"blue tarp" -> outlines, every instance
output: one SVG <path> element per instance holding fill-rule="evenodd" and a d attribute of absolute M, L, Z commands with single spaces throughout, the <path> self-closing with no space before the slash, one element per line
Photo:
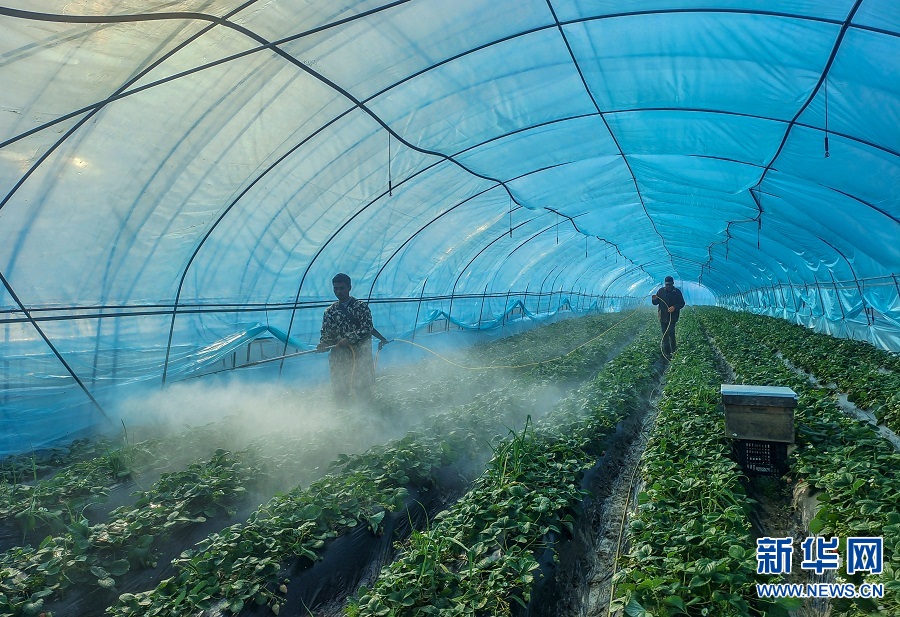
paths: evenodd
<path fill-rule="evenodd" d="M 594 300 L 629 297 L 642 303 L 668 274 L 728 306 L 766 313 L 900 350 L 900 157 L 900 6 L 894 0 L 633 0 L 432 0 L 334 3 L 323 0 L 62 2 L 57 0 L 12 0 L 0 8 L 0 327 L 5 352 L 0 371 L 0 431 L 11 435 L 23 416 L 74 430 L 101 418 L 106 383 L 177 378 L 204 368 L 211 348 L 244 338 L 254 323 L 280 333 L 299 347 L 314 345 L 333 273 L 350 273 L 355 296 L 371 301 L 377 326 L 389 337 L 409 330 L 436 309 L 471 327 L 501 319 L 512 296 L 533 314 L 548 312 L 561 294 Z M 57 387 L 80 396 L 88 411 L 48 403 Z"/>

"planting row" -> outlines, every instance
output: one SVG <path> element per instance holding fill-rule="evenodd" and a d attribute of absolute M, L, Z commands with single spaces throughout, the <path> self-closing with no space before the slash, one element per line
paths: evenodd
<path fill-rule="evenodd" d="M 64 593 L 69 587 L 93 584 L 106 589 L 116 585 L 115 577 L 123 576 L 133 565 L 154 566 L 151 548 L 157 538 L 187 524 L 204 521 L 206 516 L 215 516 L 226 511 L 244 490 L 243 485 L 259 474 L 259 468 L 253 465 L 251 452 L 231 453 L 219 449 L 205 464 L 194 464 L 184 471 L 165 475 L 148 490 L 139 493 L 140 497 L 135 507 L 122 507 L 113 511 L 108 522 L 92 526 L 83 518 L 69 525 L 66 532 L 56 536 L 48 536 L 37 549 L 18 547 L 0 554 L 0 615 L 31 615 L 40 613 L 46 598 Z"/>
<path fill-rule="evenodd" d="M 795 414 L 797 446 L 790 455 L 791 475 L 822 491 L 818 498 L 820 505 L 809 529 L 810 535 L 839 536 L 841 553 L 845 550 L 846 538 L 856 536 L 884 536 L 884 566 L 882 574 L 866 577 L 866 582 L 882 582 L 885 587 L 885 597 L 880 600 L 834 600 L 832 607 L 833 614 L 847 615 L 900 614 L 900 494 L 900 455 L 866 423 L 850 418 L 840 410 L 832 394 L 822 388 L 814 388 L 809 381 L 788 368 L 774 352 L 754 336 L 748 336 L 747 324 L 740 315 L 720 310 L 707 309 L 700 311 L 705 326 L 742 383 L 788 386 L 800 395 Z M 858 583 L 862 575 L 851 577 L 838 570 L 837 579 Z"/>
<path fill-rule="evenodd" d="M 449 466 L 468 465 L 488 447 L 483 436 L 495 434 L 501 427 L 520 425 L 529 392 L 539 393 L 540 384 L 514 383 L 479 396 L 472 403 L 426 420 L 422 429 L 386 446 L 376 447 L 361 455 L 341 457 L 335 464 L 335 471 L 304 489 L 299 487 L 262 505 L 245 525 L 233 525 L 211 536 L 173 562 L 178 573 L 149 592 L 122 595 L 119 604 L 109 612 L 118 615 L 192 614 L 215 605 L 238 613 L 248 601 L 268 605 L 277 613 L 286 601 L 282 565 L 292 557 L 312 565 L 330 540 L 361 524 L 378 533 L 386 513 L 408 507 L 410 488 L 418 492 L 432 490 L 438 485 L 440 472 Z M 628 332 L 619 332 L 608 337 L 603 344 L 609 347 L 621 345 Z"/>
<path fill-rule="evenodd" d="M 227 449 L 235 448 L 231 438 L 234 428 L 223 422 L 190 429 L 178 434 L 131 444 L 126 440 L 118 444 L 106 439 L 92 443 L 78 442 L 65 457 L 57 454 L 41 462 L 35 457 L 14 457 L 7 460 L 8 480 L 0 484 L 0 519 L 15 519 L 24 532 L 35 530 L 62 531 L 69 524 L 78 521 L 86 505 L 104 502 L 112 487 L 134 476 L 178 468 L 191 462 L 203 462 L 195 453 L 213 450 L 209 443 Z M 530 353 L 552 359 L 560 354 L 560 345 L 577 346 L 594 337 L 598 329 L 606 330 L 622 320 L 622 316 L 606 314 L 582 320 L 571 320 L 548 326 L 552 331 L 543 344 L 533 332 L 511 338 L 522 338 Z M 436 405 L 443 391 L 447 391 L 445 399 L 459 398 L 460 379 L 468 382 L 462 392 L 473 393 L 487 388 L 496 377 L 488 372 L 465 372 L 456 379 L 449 379 L 445 369 L 439 378 L 420 386 L 418 392 L 428 397 L 427 404 Z M 423 401 L 410 393 L 390 391 L 376 401 L 376 410 L 393 417 L 406 410 L 422 408 Z M 633 333 L 635 326 L 633 321 L 616 328 L 616 334 L 583 347 L 595 362 L 604 362 L 611 347 L 607 340 Z M 505 362 L 514 345 L 509 339 L 482 346 L 478 356 L 496 363 Z M 54 462 L 62 466 L 53 477 L 38 480 L 38 465 L 44 474 Z M 299 445 L 292 436 L 285 458 Z M 31 475 L 23 473 L 27 463 L 33 467 Z M 172 452 L 188 454 L 188 458 L 173 456 Z M 553 371 L 543 371 L 542 377 L 552 376 Z"/>
<path fill-rule="evenodd" d="M 103 438 L 90 447 L 84 443 L 75 450 L 79 456 L 90 456 L 84 460 L 71 461 L 58 469 L 54 475 L 41 479 L 18 476 L 15 481 L 0 483 L 0 519 L 16 520 L 23 531 L 60 531 L 69 524 L 79 520 L 86 506 L 104 502 L 112 487 L 136 477 L 156 477 L 165 470 L 175 469 L 204 456 L 215 448 L 208 445 L 215 442 L 227 447 L 227 432 L 221 424 L 209 424 L 191 428 L 178 434 L 129 443 L 126 434 L 118 444 Z"/>
<path fill-rule="evenodd" d="M 687 614 L 723 617 L 751 614 L 751 610 L 777 614 L 775 606 L 763 606 L 755 597 L 756 569 L 755 553 L 748 515 L 751 503 L 740 482 L 741 471 L 730 457 L 731 447 L 725 436 L 718 389 L 721 379 L 714 361 L 714 352 L 702 333 L 693 310 L 683 314 L 679 327 L 679 350 L 669 367 L 657 419 L 641 461 L 640 482 L 643 489 L 638 495 L 637 509 L 631 516 L 626 537 L 628 549 L 613 580 L 616 594 L 612 607 L 632 615 L 670 616 Z"/>
<path fill-rule="evenodd" d="M 27 509 L 39 521 L 58 520 L 60 513 L 45 508 L 47 502 L 69 505 L 67 522 L 58 525 L 64 532 L 43 542 L 38 549 L 19 548 L 7 552 L 0 561 L 4 568 L 0 575 L 0 602 L 13 613 L 28 613 L 38 610 L 46 597 L 57 594 L 72 585 L 92 582 L 107 588 L 132 567 L 154 565 L 151 551 L 155 539 L 177 525 L 183 527 L 203 521 L 205 516 L 216 509 L 217 499 L 223 500 L 222 504 L 232 501 L 243 491 L 261 480 L 261 466 L 269 476 L 287 465 L 297 472 L 304 462 L 313 466 L 312 443 L 303 443 L 295 437 L 285 439 L 259 438 L 248 449 L 233 454 L 217 452 L 214 463 L 195 463 L 185 471 L 165 476 L 148 491 L 137 493 L 138 501 L 133 507 L 123 507 L 113 512 L 109 523 L 88 527 L 79 510 L 63 501 L 72 494 L 70 478 L 82 483 L 93 477 L 78 478 L 76 474 L 85 472 L 82 463 L 63 471 L 53 479 L 21 490 L 31 491 Z M 594 346 L 607 349 L 620 344 L 630 334 L 622 328 Z M 338 439 L 320 440 L 321 451 L 342 442 Z M 108 454 L 86 463 L 100 470 Z M 149 453 L 159 441 L 140 444 L 140 452 Z M 193 431 L 194 436 L 201 431 L 209 441 L 210 428 Z M 46 502 L 39 502 L 34 495 L 52 495 Z M 222 456 L 233 458 L 233 464 L 224 466 Z M 133 446 L 130 451 L 123 448 L 116 452 L 134 454 Z M 101 486 L 90 494 L 97 495 L 105 491 Z M 511 398 L 499 396 L 509 405 Z M 245 465 L 252 458 L 257 465 Z M 211 502 L 203 497 L 216 496 Z M 607 316 L 606 323 L 615 322 Z"/>
<path fill-rule="evenodd" d="M 281 564 L 291 557 L 302 557 L 311 565 L 319 556 L 327 541 L 362 523 L 376 533 L 386 513 L 405 508 L 410 485 L 426 491 L 437 486 L 439 469 L 477 457 L 480 449 L 486 447 L 481 436 L 493 434 L 504 422 L 514 424 L 510 409 L 502 410 L 479 399 L 478 403 L 438 417 L 427 431 L 410 433 L 400 440 L 373 448 L 363 454 L 339 458 L 334 471 L 304 489 L 299 487 L 260 506 L 245 524 L 233 525 L 211 536 L 175 560 L 177 574 L 149 592 L 122 595 L 119 604 L 109 612 L 116 615 L 169 615 L 192 614 L 222 602 L 231 612 L 239 612 L 247 601 L 268 604 L 277 614 L 282 604 Z"/>
<path fill-rule="evenodd" d="M 36 481 L 59 468 L 73 464 L 102 454 L 119 446 L 118 441 L 104 438 L 94 440 L 85 438 L 76 440 L 65 446 L 44 449 L 39 451 L 7 456 L 0 461 L 0 481 L 15 484 L 26 480 Z"/>
<path fill-rule="evenodd" d="M 438 360 L 418 367 L 411 377 L 397 371 L 380 377 L 374 404 L 378 412 L 386 416 L 395 415 L 399 397 L 428 409 L 445 404 L 467 402 L 461 398 L 493 388 L 498 381 L 505 379 L 530 379 L 575 382 L 590 378 L 622 343 L 632 337 L 641 327 L 640 313 L 609 313 L 562 321 L 499 340 L 477 345 L 452 357 L 455 366 Z M 396 391 L 397 383 L 411 382 L 400 391 Z M 610 345 L 611 340 L 619 345 Z"/>
<path fill-rule="evenodd" d="M 838 339 L 777 318 L 741 313 L 734 317 L 746 332 L 772 349 L 779 351 L 794 365 L 812 374 L 821 384 L 835 384 L 837 389 L 847 393 L 850 401 L 873 412 L 877 418 L 896 433 L 900 433 L 900 358 L 867 343 L 848 339 Z"/>
<path fill-rule="evenodd" d="M 81 516 L 65 525 L 62 533 L 46 538 L 37 549 L 18 547 L 0 555 L 0 614 L 32 614 L 43 606 L 45 599 L 58 596 L 70 587 L 92 585 L 109 588 L 117 583 L 117 579 L 135 568 L 156 567 L 156 552 L 160 540 L 177 529 L 205 522 L 207 517 L 218 516 L 224 521 L 248 489 L 265 493 L 263 487 L 273 475 L 286 475 L 299 480 L 323 475 L 316 471 L 316 464 L 329 459 L 339 441 L 333 430 L 314 435 L 295 435 L 276 439 L 271 436 L 254 440 L 248 448 L 234 453 L 218 450 L 210 461 L 189 465 L 185 471 L 166 474 L 148 490 L 135 493 L 136 504 L 115 509 L 107 522 L 92 526 Z M 520 397 L 501 396 L 494 399 L 495 406 L 485 405 L 486 409 L 496 411 L 505 404 L 507 408 L 518 408 L 522 402 Z M 364 428 L 362 417 L 349 417 L 341 433 L 353 435 Z M 49 514 L 38 510 L 37 517 Z"/>
<path fill-rule="evenodd" d="M 443 614 L 510 615 L 515 604 L 527 607 L 536 581 L 539 564 L 537 555 L 553 547 L 554 538 L 571 530 L 577 510 L 586 495 L 580 485 L 580 477 L 597 462 L 606 439 L 613 433 L 618 422 L 639 408 L 656 378 L 652 365 L 658 357 L 658 334 L 642 316 L 645 330 L 592 380 L 538 422 L 497 445 L 487 468 L 467 495 L 437 517 L 430 529 L 412 534 L 400 559 L 384 570 L 371 589 L 363 588 L 346 609 L 351 616 Z"/>

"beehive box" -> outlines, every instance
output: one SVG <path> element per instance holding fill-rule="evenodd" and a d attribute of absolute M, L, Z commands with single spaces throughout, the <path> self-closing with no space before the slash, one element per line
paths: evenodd
<path fill-rule="evenodd" d="M 797 395 L 791 388 L 775 386 L 735 385 L 721 384 L 722 399 L 725 409 L 725 421 L 726 435 L 734 439 L 788 443 L 794 443 L 794 409 L 797 404 Z"/>

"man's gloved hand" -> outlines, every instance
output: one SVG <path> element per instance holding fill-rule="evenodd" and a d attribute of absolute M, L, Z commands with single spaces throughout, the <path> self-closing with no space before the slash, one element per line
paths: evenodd
<path fill-rule="evenodd" d="M 382 350 L 385 345 L 391 342 L 392 341 L 388 340 L 384 339 L 385 340 L 380 340 L 378 346 L 378 351 Z"/>

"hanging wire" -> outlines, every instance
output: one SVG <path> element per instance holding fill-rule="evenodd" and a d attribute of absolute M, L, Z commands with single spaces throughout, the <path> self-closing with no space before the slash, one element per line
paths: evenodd
<path fill-rule="evenodd" d="M 512 201 L 511 196 L 510 194 L 509 201 L 509 235 L 511 239 L 513 237 L 512 218 Z"/>
<path fill-rule="evenodd" d="M 828 131 L 828 80 L 826 75 L 824 83 L 825 112 L 825 125 L 824 148 L 824 157 L 827 158 L 830 156 L 829 148 Z"/>
<path fill-rule="evenodd" d="M 388 171 L 389 179 L 388 177 L 389 183 L 389 196 L 392 196 L 392 181 L 391 158 L 392 160 L 391 151 L 391 135 L 388 131 Z"/>
<path fill-rule="evenodd" d="M 555 227 L 556 235 L 556 243 L 558 246 L 559 242 L 559 214 L 560 213 L 556 212 L 556 223 Z"/>

